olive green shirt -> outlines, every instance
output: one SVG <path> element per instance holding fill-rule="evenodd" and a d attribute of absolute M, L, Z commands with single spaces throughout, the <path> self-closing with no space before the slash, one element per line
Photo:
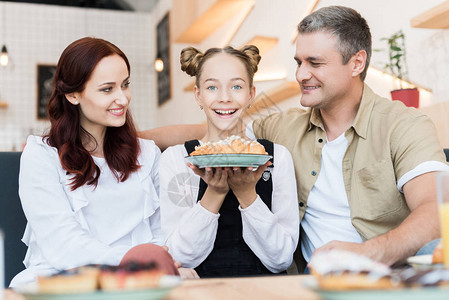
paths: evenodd
<path fill-rule="evenodd" d="M 407 108 L 401 102 L 388 100 L 377 95 L 365 84 L 360 106 L 352 126 L 344 132 L 349 144 L 343 159 L 343 177 L 351 213 L 352 224 L 364 240 L 383 234 L 398 226 L 410 213 L 404 195 L 397 189 L 397 180 L 420 164 L 427 161 L 439 161 L 445 163 L 445 157 L 433 124 L 429 118 L 413 108 Z M 300 108 L 294 108 L 287 111 L 270 115 L 253 122 L 253 130 L 257 138 L 264 138 L 285 146 L 291 153 L 294 161 L 297 183 L 300 217 L 302 219 L 306 210 L 309 193 L 314 185 L 320 171 L 321 161 L 321 151 L 326 141 L 326 134 L 319 110 L 315 109 L 304 110 Z"/>

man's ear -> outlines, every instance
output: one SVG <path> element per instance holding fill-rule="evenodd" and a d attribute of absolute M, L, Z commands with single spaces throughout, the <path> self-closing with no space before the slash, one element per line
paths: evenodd
<path fill-rule="evenodd" d="M 72 104 L 74 105 L 78 105 L 79 104 L 78 95 L 77 93 L 68 93 L 70 94 L 65 94 L 66 99 Z"/>
<path fill-rule="evenodd" d="M 359 75 L 364 71 L 366 64 L 367 54 L 365 50 L 360 50 L 351 58 L 352 68 L 352 76 L 355 77 Z"/>

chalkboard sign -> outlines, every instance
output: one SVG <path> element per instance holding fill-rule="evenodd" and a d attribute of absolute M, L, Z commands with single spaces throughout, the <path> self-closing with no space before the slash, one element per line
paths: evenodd
<path fill-rule="evenodd" d="M 37 68 L 37 119 L 48 119 L 47 106 L 52 91 L 53 85 L 53 78 L 56 70 L 56 66 L 52 65 L 38 65 Z"/>
<path fill-rule="evenodd" d="M 163 70 L 157 73 L 158 99 L 159 106 L 171 98 L 171 91 L 170 68 L 170 50 L 169 27 L 169 14 L 167 13 L 163 19 L 158 23 L 157 28 L 157 56 L 163 60 L 164 66 Z"/>

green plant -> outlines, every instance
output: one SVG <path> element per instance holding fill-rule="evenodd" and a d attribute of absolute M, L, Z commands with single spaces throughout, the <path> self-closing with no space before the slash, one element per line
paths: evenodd
<path fill-rule="evenodd" d="M 400 79 L 400 87 L 402 90 L 402 79 L 406 79 L 408 74 L 408 69 L 407 64 L 406 57 L 405 36 L 401 29 L 399 31 L 393 34 L 389 37 L 381 38 L 381 41 L 386 41 L 388 45 L 389 62 L 384 65 L 384 68 L 389 70 L 393 75 Z"/>

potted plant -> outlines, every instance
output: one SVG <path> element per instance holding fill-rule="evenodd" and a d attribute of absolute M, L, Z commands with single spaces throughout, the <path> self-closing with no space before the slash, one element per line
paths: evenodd
<path fill-rule="evenodd" d="M 399 89 L 391 91 L 392 100 L 398 100 L 402 101 L 405 105 L 418 108 L 419 106 L 419 90 L 416 88 L 403 88 L 402 79 L 407 79 L 408 71 L 406 57 L 405 36 L 401 29 L 399 31 L 393 34 L 389 37 L 380 39 L 383 41 L 386 41 L 388 45 L 388 51 L 389 61 L 384 66 L 384 68 L 389 70 L 393 75 L 399 79 Z"/>

